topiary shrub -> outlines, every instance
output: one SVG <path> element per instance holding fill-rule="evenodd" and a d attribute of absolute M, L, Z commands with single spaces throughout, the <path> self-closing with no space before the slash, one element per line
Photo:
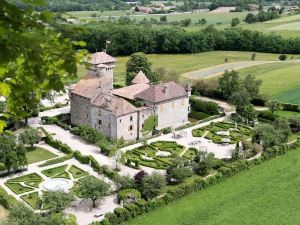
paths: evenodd
<path fill-rule="evenodd" d="M 124 204 L 136 202 L 141 199 L 141 194 L 138 190 L 134 189 L 125 189 L 120 191 L 119 191 L 117 196 L 118 198 L 118 202 L 119 204 L 122 203 Z"/>

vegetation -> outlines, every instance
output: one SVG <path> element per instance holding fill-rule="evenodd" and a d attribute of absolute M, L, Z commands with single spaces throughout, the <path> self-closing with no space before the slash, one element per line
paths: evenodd
<path fill-rule="evenodd" d="M 219 122 L 217 123 L 212 123 L 211 125 L 200 128 L 194 129 L 192 132 L 194 137 L 203 137 L 207 139 L 211 140 L 215 143 L 222 143 L 228 141 L 232 144 L 244 140 L 251 138 L 252 132 L 250 128 L 245 126 L 237 125 L 236 130 L 235 131 L 235 127 L 236 125 L 233 123 Z M 219 132 L 225 132 L 224 134 Z"/>
<path fill-rule="evenodd" d="M 218 106 L 216 103 L 207 101 L 203 101 L 195 97 L 191 97 L 190 99 L 191 109 L 191 114 L 190 112 L 189 116 L 196 119 L 201 120 L 213 115 L 219 115 L 219 111 Z"/>
<path fill-rule="evenodd" d="M 10 172 L 13 168 L 14 172 L 25 167 L 27 164 L 26 154 L 26 150 L 24 146 L 20 145 L 17 144 L 15 136 L 9 132 L 5 132 L 1 134 L 0 135 L 0 162 L 4 164 L 6 171 Z"/>
<path fill-rule="evenodd" d="M 30 164 L 46 160 L 51 159 L 57 157 L 55 154 L 43 148 L 39 147 L 32 147 L 34 148 L 29 147 L 27 148 L 26 149 L 26 157 L 28 164 Z"/>
<path fill-rule="evenodd" d="M 87 176 L 79 180 L 78 191 L 82 197 L 82 198 L 86 199 L 90 199 L 92 201 L 94 209 L 96 206 L 96 202 L 97 200 L 102 198 L 108 194 L 110 188 L 108 184 L 101 180 L 94 178 L 96 177 L 91 176 Z"/>
<path fill-rule="evenodd" d="M 136 75 L 138 73 L 141 71 L 144 73 L 151 82 L 152 83 L 157 83 L 159 80 L 158 74 L 152 71 L 151 64 L 145 54 L 141 52 L 136 53 L 132 54 L 126 64 L 126 83 L 127 85 L 131 85 L 131 82 Z"/>
<path fill-rule="evenodd" d="M 270 161 L 237 175 L 202 192 L 194 193 L 163 208 L 149 213 L 145 216 L 137 218 L 124 224 L 130 225 L 145 224 L 143 225 L 167 224 L 177 225 L 188 223 L 192 221 L 200 221 L 204 224 L 215 224 L 219 222 L 223 224 L 276 224 L 280 220 L 284 220 L 291 224 L 296 223 L 299 219 L 296 215 L 299 208 L 294 203 L 294 193 L 296 193 L 299 185 L 298 180 L 293 179 L 298 170 L 297 162 L 300 162 L 300 153 L 298 148 L 297 150 L 274 160 Z M 251 211 L 253 205 L 264 212 L 257 217 L 257 212 Z M 266 188 L 268 190 L 263 196 L 257 195 L 257 191 Z M 245 210 L 251 212 L 245 215 Z M 240 205 L 246 206 L 241 209 Z M 245 205 L 245 201 L 250 203 Z M 284 206 L 281 202 L 285 202 Z M 275 194 L 278 197 L 274 198 Z"/>
<path fill-rule="evenodd" d="M 196 155 L 193 149 L 187 149 L 186 152 L 183 146 L 179 145 L 175 142 L 169 141 L 157 141 L 150 144 L 151 145 L 142 146 L 133 150 L 126 152 L 126 165 L 137 168 L 141 165 L 158 169 L 165 169 L 168 167 L 173 165 L 173 160 L 178 157 L 182 157 L 188 159 L 192 159 Z"/>
<path fill-rule="evenodd" d="M 135 52 L 154 53 L 196 53 L 217 50 L 227 50 L 250 51 L 277 53 L 287 53 L 296 54 L 300 52 L 299 45 L 299 39 L 287 39 L 273 34 L 267 35 L 260 32 L 249 31 L 236 28 L 232 28 L 224 30 L 218 30 L 212 27 L 208 27 L 202 30 L 194 32 L 189 32 L 182 30 L 173 28 L 167 29 L 145 28 L 140 26 L 124 25 L 112 25 L 114 24 L 104 25 L 89 24 L 80 28 L 84 31 L 79 33 L 71 32 L 73 28 L 60 28 L 65 30 L 65 35 L 74 40 L 82 40 L 86 42 L 88 51 L 94 52 L 98 49 L 105 49 L 106 37 L 110 37 L 111 44 L 108 48 L 108 52 L 114 55 L 129 55 Z M 76 37 L 71 35 L 76 33 Z M 277 43 L 272 45 L 269 43 Z"/>
<path fill-rule="evenodd" d="M 72 174 L 72 176 L 76 179 L 77 179 L 87 175 L 88 173 L 77 167 L 73 165 L 67 170 Z"/>
<path fill-rule="evenodd" d="M 41 140 L 40 134 L 38 129 L 31 128 L 27 128 L 20 134 L 18 138 L 21 143 L 25 145 L 27 144 L 32 146 L 30 147 L 33 147 L 33 145 L 39 143 Z"/>
<path fill-rule="evenodd" d="M 72 201 L 74 200 L 74 197 L 72 193 L 66 193 L 63 191 L 46 191 L 42 196 L 42 203 L 47 206 L 47 208 L 48 212 L 53 213 L 57 213 L 61 212 L 66 208 L 70 206 Z"/>
<path fill-rule="evenodd" d="M 48 177 L 54 177 L 54 176 L 59 174 L 64 173 L 67 167 L 67 165 L 64 165 L 56 167 L 41 171 L 42 173 Z"/>
<path fill-rule="evenodd" d="M 239 70 L 240 77 L 244 77 L 249 74 L 252 74 L 257 79 L 261 80 L 262 84 L 260 88 L 260 93 L 264 98 L 269 99 L 267 98 L 276 99 L 285 102 L 291 103 L 298 104 L 300 103 L 298 96 L 300 91 L 299 86 L 300 81 L 297 76 L 295 71 L 298 71 L 300 67 L 300 64 L 286 63 L 287 64 L 277 63 L 267 64 L 263 65 L 255 66 Z"/>
<path fill-rule="evenodd" d="M 52 90 L 59 91 L 64 90 L 63 78 L 76 76 L 77 66 L 76 68 L 77 60 L 76 52 L 73 47 L 75 43 L 73 43 L 57 33 L 56 29 L 49 29 L 53 23 L 53 18 L 46 12 L 34 13 L 32 7 L 29 7 L 24 10 L 19 9 L 5 0 L 1 0 L 1 4 L 0 15 L 1 13 L 0 26 L 1 30 L 0 37 L 1 42 L 0 65 L 0 75 L 1 79 L 0 84 L 0 95 L 6 97 L 6 111 L 8 115 L 16 121 L 26 118 L 25 123 L 27 122 L 27 118 L 37 109 L 42 97 L 48 95 Z M 1 119 L 0 126 L 0 131 L 4 128 L 5 124 Z"/>
<path fill-rule="evenodd" d="M 40 208 L 40 200 L 38 192 L 31 192 L 33 193 L 25 194 L 20 196 L 22 200 L 23 200 L 34 209 L 37 210 Z"/>
<path fill-rule="evenodd" d="M 34 173 L 32 174 L 30 174 L 7 180 L 8 181 L 4 184 L 8 187 L 15 193 L 18 194 L 20 194 L 34 190 L 34 188 L 38 188 L 40 183 L 44 180 L 38 175 Z M 24 186 L 21 184 L 23 181 L 26 186 Z M 31 187 L 33 188 L 30 188 Z"/>

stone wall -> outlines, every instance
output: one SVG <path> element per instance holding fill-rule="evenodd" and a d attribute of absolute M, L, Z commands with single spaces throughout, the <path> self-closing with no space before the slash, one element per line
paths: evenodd
<path fill-rule="evenodd" d="M 89 125 L 91 124 L 90 109 L 90 99 L 83 97 L 80 96 L 73 93 L 71 95 L 71 105 L 70 103 L 71 109 L 70 108 L 71 118 L 71 123 L 75 125 L 80 125 L 82 124 Z"/>

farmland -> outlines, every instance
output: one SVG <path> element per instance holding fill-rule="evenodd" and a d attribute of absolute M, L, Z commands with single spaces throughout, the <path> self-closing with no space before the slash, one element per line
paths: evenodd
<path fill-rule="evenodd" d="M 205 68 L 207 67 L 224 63 L 225 57 L 229 62 L 247 61 L 251 60 L 252 52 L 221 51 L 217 51 L 213 52 L 208 52 L 193 54 L 151 54 L 147 55 L 148 59 L 152 62 L 154 68 L 164 67 L 167 71 L 174 70 L 180 74 L 191 71 Z M 123 57 L 117 57 L 117 61 L 115 70 L 114 74 L 114 83 L 123 85 L 125 82 L 125 65 L 129 58 L 127 55 Z M 269 61 L 278 60 L 279 54 L 256 53 L 256 60 L 262 61 Z M 78 71 L 78 76 L 81 77 L 85 75 L 85 70 L 83 66 L 79 66 Z"/>
<path fill-rule="evenodd" d="M 145 215 L 126 223 L 126 225 L 136 225 L 140 224 L 147 225 L 154 225 L 158 224 L 171 225 L 214 224 L 250 224 L 298 224 L 299 218 L 300 203 L 294 199 L 300 194 L 299 188 L 300 182 L 299 174 L 300 156 L 300 148 L 281 157 L 265 163 L 243 172 L 235 176 L 204 191 L 192 194 L 187 197 L 160 209 Z"/>
<path fill-rule="evenodd" d="M 207 26 L 198 24 L 196 23 L 203 18 L 207 21 L 207 25 L 214 25 L 218 29 L 224 29 L 230 27 L 231 21 L 234 18 L 238 18 L 242 22 L 237 26 L 244 29 L 260 31 L 266 33 L 273 33 L 281 35 L 285 37 L 300 37 L 300 15 L 282 15 L 281 18 L 269 21 L 251 24 L 244 23 L 244 20 L 248 12 L 244 11 L 245 12 L 221 12 L 217 13 L 211 12 L 202 12 L 184 13 L 170 14 L 166 15 L 168 22 L 180 21 L 186 19 L 191 19 L 192 24 L 188 27 L 184 28 L 188 31 L 196 31 L 202 29 Z M 116 20 L 122 16 L 127 16 L 131 19 L 139 22 L 145 19 L 149 21 L 152 19 L 159 21 L 161 16 L 162 15 L 158 15 L 144 14 L 134 13 L 130 11 L 120 11 L 106 11 L 102 12 L 94 11 L 81 11 L 69 12 L 65 15 L 68 17 L 73 17 L 79 19 L 83 22 L 88 22 L 94 20 Z M 170 25 L 163 25 L 168 27 L 172 25 Z"/>
<path fill-rule="evenodd" d="M 287 63 L 283 64 L 274 63 L 268 64 L 256 66 L 251 67 L 239 70 L 242 77 L 248 75 L 246 74 L 251 74 L 257 76 L 255 77 L 263 81 L 261 88 L 261 94 L 266 96 L 270 98 L 278 99 L 284 102 L 288 102 L 298 104 L 300 103 L 299 97 L 300 89 L 300 78 L 299 74 L 300 68 L 300 64 Z"/>

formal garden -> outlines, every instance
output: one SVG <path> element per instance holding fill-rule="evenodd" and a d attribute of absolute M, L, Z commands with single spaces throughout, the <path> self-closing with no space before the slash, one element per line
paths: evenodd
<path fill-rule="evenodd" d="M 215 123 L 212 123 L 208 126 L 203 127 L 199 128 L 193 130 L 192 133 L 194 137 L 202 137 L 212 141 L 217 144 L 234 144 L 243 140 L 246 140 L 251 138 L 253 134 L 253 132 L 251 128 L 244 125 L 236 124 L 237 123 L 223 122 L 219 122 Z"/>
<path fill-rule="evenodd" d="M 173 159 L 180 157 L 186 160 L 190 160 L 194 158 L 197 154 L 197 149 L 191 148 L 187 148 L 174 142 L 170 141 L 157 141 L 137 148 L 130 151 L 126 152 L 126 165 L 131 166 L 138 169 L 140 165 L 149 167 L 157 169 L 165 169 L 168 167 L 173 165 Z"/>
<path fill-rule="evenodd" d="M 29 174 L 10 179 L 5 182 L 5 185 L 13 192 L 34 209 L 46 209 L 40 205 L 41 199 L 41 194 L 48 191 L 60 191 L 71 192 L 78 196 L 80 191 L 74 191 L 75 186 L 78 188 L 81 179 L 89 175 L 90 174 L 77 166 L 65 164 L 60 166 L 55 167 L 48 169 L 42 170 L 39 172 Z M 45 175 L 44 180 L 41 176 Z M 39 176 L 38 173 L 42 173 Z"/>

